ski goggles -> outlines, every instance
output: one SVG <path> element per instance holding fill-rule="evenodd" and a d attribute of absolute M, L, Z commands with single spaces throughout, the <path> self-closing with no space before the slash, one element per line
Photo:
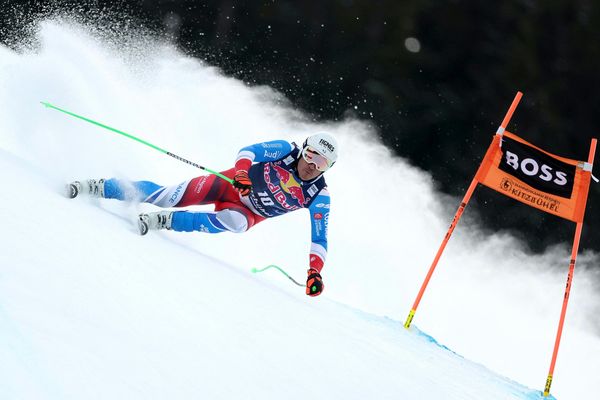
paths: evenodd
<path fill-rule="evenodd" d="M 315 165 L 316 169 L 319 171 L 324 172 L 330 168 L 334 163 L 319 153 L 313 148 L 307 145 L 302 151 L 302 156 L 307 163 L 311 163 Z"/>

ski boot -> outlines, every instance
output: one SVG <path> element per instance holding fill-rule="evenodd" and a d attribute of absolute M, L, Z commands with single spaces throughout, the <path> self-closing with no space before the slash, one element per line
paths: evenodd
<path fill-rule="evenodd" d="M 97 197 L 104 198 L 104 179 L 94 180 L 96 179 L 90 179 L 82 181 L 75 181 L 68 184 L 66 188 L 68 198 L 74 198 L 80 195 L 88 195 L 92 197 Z"/>
<path fill-rule="evenodd" d="M 138 222 L 138 226 L 140 235 L 144 235 L 150 230 L 171 229 L 171 225 L 173 213 L 172 211 L 161 211 L 159 212 L 143 213 L 139 215 Z"/>

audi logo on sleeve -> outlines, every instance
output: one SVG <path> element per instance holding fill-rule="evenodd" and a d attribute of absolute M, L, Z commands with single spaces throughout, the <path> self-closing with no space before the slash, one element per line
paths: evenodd
<path fill-rule="evenodd" d="M 502 159 L 499 165 L 499 169 L 513 176 L 534 188 L 550 194 L 566 198 L 570 198 L 572 193 L 576 167 L 556 159 L 539 150 L 505 136 L 502 140 Z"/>

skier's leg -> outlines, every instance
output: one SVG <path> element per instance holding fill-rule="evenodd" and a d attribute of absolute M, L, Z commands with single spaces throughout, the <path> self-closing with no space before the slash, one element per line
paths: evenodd
<path fill-rule="evenodd" d="M 190 181 L 188 180 L 176 185 L 166 186 L 162 186 L 150 181 L 136 181 L 130 182 L 113 178 L 104 181 L 103 197 L 109 199 L 113 199 L 144 202 L 154 204 L 161 207 L 173 207 L 177 206 L 182 197 L 185 190 Z"/>
<path fill-rule="evenodd" d="M 187 186 L 177 206 L 182 207 L 193 205 L 211 204 L 224 201 L 239 202 L 239 195 L 230 183 L 212 174 L 211 175 L 201 176 L 192 179 Z M 220 172 L 223 175 L 232 179 L 235 173 L 235 168 Z"/>
<path fill-rule="evenodd" d="M 212 174 L 194 178 L 175 185 L 163 186 L 150 181 L 135 181 L 131 182 L 126 180 L 112 179 L 89 180 L 72 182 L 69 186 L 69 197 L 73 198 L 80 194 L 84 194 L 102 198 L 144 202 L 153 204 L 163 208 L 174 207 L 182 207 L 193 205 L 211 204 L 220 201 L 239 201 L 239 196 L 228 182 Z M 233 176 L 234 169 L 221 172 L 226 176 Z"/>
<path fill-rule="evenodd" d="M 133 182 L 134 192 L 141 194 L 138 200 L 153 204 L 163 208 L 176 207 L 184 207 L 192 205 L 200 205 L 211 204 L 221 201 L 225 201 L 230 199 L 239 201 L 239 196 L 231 184 L 215 175 L 211 175 L 199 176 L 176 185 L 168 186 L 159 186 L 151 182 L 144 181 L 140 182 Z M 107 199 L 110 192 L 109 188 L 112 180 L 108 180 L 105 185 L 105 193 L 107 193 Z M 233 175 L 233 170 L 223 171 L 224 176 Z"/>
<path fill-rule="evenodd" d="M 265 218 L 256 215 L 242 205 L 229 203 L 217 203 L 216 211 L 212 212 L 170 211 L 164 211 L 140 215 L 139 224 L 140 233 L 144 235 L 150 230 L 167 229 L 182 232 L 191 232 L 196 231 L 208 233 L 218 233 L 226 231 L 237 233 L 244 232 Z M 230 207 L 225 208 L 228 204 Z"/>
<path fill-rule="evenodd" d="M 69 197 L 73 198 L 79 195 L 88 195 L 94 197 L 99 197 L 109 199 L 115 199 L 125 201 L 136 201 L 150 203 L 162 207 L 180 207 L 188 204 L 180 204 L 189 185 L 194 182 L 200 180 L 204 181 L 208 177 L 202 176 L 175 185 L 167 186 L 160 185 L 151 181 L 130 181 L 113 178 L 107 180 L 103 179 L 96 180 L 92 179 L 72 182 L 69 186 Z M 211 201 L 202 202 L 199 198 L 197 204 L 211 203 Z"/>
<path fill-rule="evenodd" d="M 216 212 L 193 212 L 187 211 L 173 212 L 171 230 L 182 232 L 189 232 L 196 231 L 208 233 L 218 233 L 226 231 L 237 232 L 244 232 L 247 228 L 247 222 L 244 216 L 240 213 L 227 210 Z"/>
<path fill-rule="evenodd" d="M 141 234 L 144 235 L 150 230 L 168 229 L 180 232 L 191 232 L 196 231 L 208 233 L 218 233 L 226 231 L 237 232 L 242 232 L 247 229 L 248 223 L 244 215 L 235 211 L 224 210 L 217 212 L 166 211 L 153 212 L 145 214 L 140 214 L 138 226 Z"/>
<path fill-rule="evenodd" d="M 149 181 L 130 182 L 125 180 L 118 180 L 113 178 L 108 180 L 102 179 L 90 179 L 71 182 L 67 187 L 69 197 L 74 198 L 80 195 L 95 197 L 133 201 L 131 200 L 143 201 L 147 198 L 155 199 L 152 194 L 165 188 L 157 184 Z"/>
<path fill-rule="evenodd" d="M 219 217 L 223 224 L 231 227 L 229 230 L 233 232 L 244 232 L 265 219 L 265 218 L 254 213 L 241 202 L 238 197 L 237 201 L 234 202 L 230 201 L 220 201 L 215 203 L 215 211 L 218 212 Z M 232 216 L 236 216 L 234 220 Z M 243 225 L 241 222 L 243 218 Z"/>

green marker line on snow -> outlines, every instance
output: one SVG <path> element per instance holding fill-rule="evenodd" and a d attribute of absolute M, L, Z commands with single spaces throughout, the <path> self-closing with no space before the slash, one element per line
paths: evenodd
<path fill-rule="evenodd" d="M 281 268 L 276 265 L 270 265 L 262 269 L 252 268 L 251 272 L 255 273 L 262 272 L 268 269 L 273 268 L 277 269 L 279 271 L 283 274 L 294 283 L 299 286 L 304 287 L 305 285 L 301 283 L 298 282 L 294 279 L 287 273 Z"/>
<path fill-rule="evenodd" d="M 159 147 L 151 143 L 130 134 L 88 118 L 58 107 L 46 102 L 39 102 L 44 105 L 44 106 L 58 111 L 79 119 L 108 130 L 126 137 L 152 148 L 162 153 L 172 157 L 187 164 L 206 171 L 219 177 L 232 184 L 233 180 L 218 172 L 214 171 L 195 163 Z"/>

